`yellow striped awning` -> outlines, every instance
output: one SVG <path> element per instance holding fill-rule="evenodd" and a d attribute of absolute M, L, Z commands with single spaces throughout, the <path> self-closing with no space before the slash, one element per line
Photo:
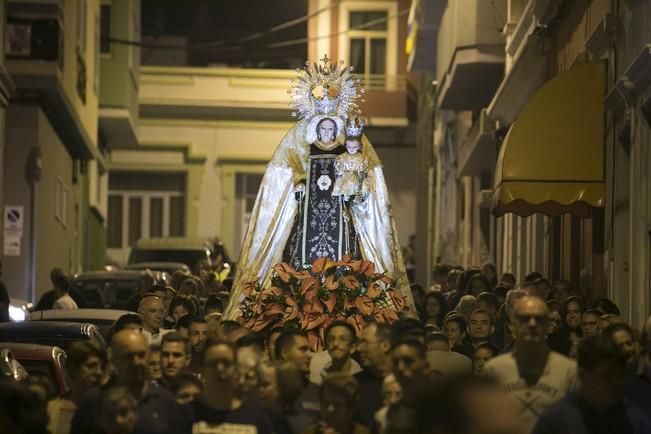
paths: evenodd
<path fill-rule="evenodd" d="M 510 129 L 502 144 L 496 166 L 493 199 L 493 212 L 497 217 L 509 212 L 524 217 L 538 212 L 553 217 L 567 212 L 583 218 L 591 217 L 593 207 L 603 207 L 605 191 L 604 146 L 604 120 L 605 64 L 601 62 L 592 62 L 578 65 L 558 75 L 543 85 L 530 99 Z"/>

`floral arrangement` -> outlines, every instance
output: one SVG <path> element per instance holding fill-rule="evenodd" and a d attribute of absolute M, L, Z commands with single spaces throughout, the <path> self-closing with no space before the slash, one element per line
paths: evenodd
<path fill-rule="evenodd" d="M 362 260 L 353 260 L 346 256 L 340 261 L 333 261 L 327 258 L 320 258 L 301 272 L 284 262 L 274 265 L 270 286 L 263 288 L 257 281 L 247 284 L 243 292 L 244 297 L 240 306 L 242 314 L 239 320 L 241 324 L 255 332 L 259 332 L 273 326 L 286 326 L 298 328 L 306 332 L 314 349 L 320 348 L 324 340 L 323 333 L 326 327 L 335 320 L 344 320 L 351 324 L 359 334 L 366 323 L 372 320 L 382 323 L 391 323 L 398 319 L 397 313 L 403 309 L 405 304 L 404 298 L 394 286 L 392 279 L 384 273 L 377 273 L 373 262 Z"/>

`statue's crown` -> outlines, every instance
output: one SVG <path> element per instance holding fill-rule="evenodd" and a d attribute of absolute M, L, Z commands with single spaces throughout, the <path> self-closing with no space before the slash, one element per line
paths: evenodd
<path fill-rule="evenodd" d="M 352 116 L 348 121 L 346 127 L 346 134 L 347 138 L 359 138 L 362 136 L 364 127 L 365 127 L 365 123 L 363 119 L 356 116 Z"/>
<path fill-rule="evenodd" d="M 293 115 L 302 119 L 311 118 L 316 115 L 335 115 L 345 119 L 359 112 L 357 102 L 365 91 L 359 87 L 359 80 L 352 75 L 353 67 L 343 67 L 344 62 L 330 63 L 330 60 L 326 54 L 321 60 L 321 64 L 306 62 L 304 69 L 297 69 L 297 77 L 292 82 L 288 92 L 291 96 L 293 105 L 296 110 Z"/>

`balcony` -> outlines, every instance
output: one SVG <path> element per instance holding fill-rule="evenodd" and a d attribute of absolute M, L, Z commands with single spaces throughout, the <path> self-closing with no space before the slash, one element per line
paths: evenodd
<path fill-rule="evenodd" d="M 287 92 L 291 81 L 297 74 L 292 70 L 249 69 L 220 67 L 204 68 L 143 66 L 140 71 L 140 88 L 139 95 L 140 115 L 147 118 L 168 117 L 194 119 L 213 119 L 269 121 L 292 121 L 290 99 Z M 364 115 L 368 117 L 370 126 L 403 127 L 407 125 L 406 76 L 360 75 L 360 85 L 367 89 L 362 106 Z"/>
<path fill-rule="evenodd" d="M 458 177 L 478 175 L 484 172 L 491 173 L 494 169 L 497 156 L 497 150 L 494 137 L 495 131 L 495 123 L 490 121 L 487 116 L 485 108 L 483 108 L 461 144 L 458 151 Z"/>
<path fill-rule="evenodd" d="M 291 120 L 291 110 L 288 106 L 289 97 L 287 91 L 290 82 L 295 76 L 294 70 L 263 70 L 215 67 L 210 68 L 143 66 L 140 71 L 140 90 L 139 94 L 140 114 L 146 117 L 169 117 L 198 119 L 265 120 Z"/>
<path fill-rule="evenodd" d="M 122 44 L 101 44 L 102 53 L 100 63 L 101 72 L 99 121 L 100 129 L 108 147 L 113 148 L 126 148 L 136 146 L 138 142 L 137 136 L 138 118 L 138 100 L 140 52 L 139 47 Z M 133 6 L 134 2 L 130 0 L 114 0 L 110 3 L 102 3 L 102 19 L 105 24 L 104 32 L 111 32 L 103 36 L 125 39 L 135 38 L 136 30 L 133 24 L 140 21 L 139 8 Z"/>
<path fill-rule="evenodd" d="M 413 0 L 409 17 L 407 34 L 406 50 L 408 57 L 408 71 L 413 72 L 421 71 L 435 73 L 436 69 L 437 38 L 443 14 L 447 5 L 447 0 L 432 1 L 424 0 Z"/>
<path fill-rule="evenodd" d="M 520 2 L 523 7 L 518 17 L 512 17 L 512 22 L 507 23 L 508 32 L 507 43 L 505 49 L 507 60 L 506 75 L 501 83 L 488 107 L 488 116 L 504 125 L 511 125 L 528 100 L 545 81 L 545 73 L 547 69 L 547 61 L 543 48 L 541 32 L 553 18 L 558 9 L 561 0 L 529 0 Z"/>
<path fill-rule="evenodd" d="M 437 104 L 441 108 L 459 111 L 468 110 L 477 110 L 487 106 L 500 83 L 502 79 L 505 59 L 504 42 L 501 30 L 504 24 L 506 9 L 506 0 L 487 1 L 483 0 L 450 0 L 444 13 L 438 35 L 437 46 L 437 71 L 438 87 Z"/>
<path fill-rule="evenodd" d="M 6 67 L 17 88 L 12 98 L 17 101 L 39 104 L 62 141 L 72 156 L 86 160 L 95 158 L 97 153 L 96 141 L 97 131 L 97 98 L 94 66 L 87 60 L 92 58 L 92 50 L 94 39 L 94 22 L 84 23 L 86 40 L 66 37 L 64 23 L 77 23 L 75 10 L 69 7 L 64 8 L 60 2 L 34 1 L 11 1 L 7 4 L 6 53 Z M 92 7 L 93 2 L 88 2 L 88 8 Z"/>

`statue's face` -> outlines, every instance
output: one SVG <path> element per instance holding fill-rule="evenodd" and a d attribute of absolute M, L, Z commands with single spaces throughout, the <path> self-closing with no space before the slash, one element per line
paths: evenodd
<path fill-rule="evenodd" d="M 318 124 L 317 131 L 317 135 L 320 141 L 325 144 L 330 144 L 335 140 L 336 132 L 336 127 L 335 122 L 329 119 L 325 119 Z"/>
<path fill-rule="evenodd" d="M 347 150 L 349 154 L 356 154 L 360 149 L 361 146 L 358 140 L 350 139 L 346 141 L 345 145 Z"/>

